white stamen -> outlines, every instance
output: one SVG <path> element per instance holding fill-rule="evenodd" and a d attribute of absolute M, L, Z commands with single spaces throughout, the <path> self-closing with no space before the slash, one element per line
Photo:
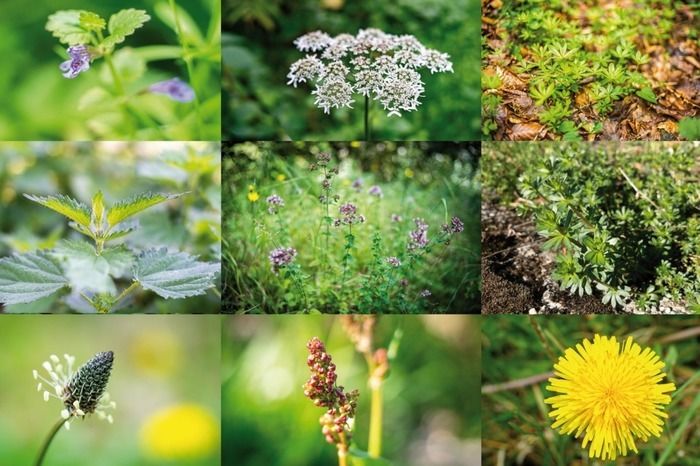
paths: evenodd
<path fill-rule="evenodd" d="M 43 396 L 44 401 L 47 402 L 49 400 L 50 394 L 48 391 L 44 391 Z"/>
<path fill-rule="evenodd" d="M 38 376 L 38 371 L 36 370 L 34 370 L 32 371 L 33 377 L 35 380 L 38 379 L 39 375 Z"/>
<path fill-rule="evenodd" d="M 51 372 L 52 371 L 52 367 L 50 363 L 47 361 L 45 361 L 42 363 L 42 367 L 49 372 Z"/>
<path fill-rule="evenodd" d="M 61 417 L 64 419 L 69 419 L 70 415 L 70 413 L 67 409 L 63 409 L 61 412 Z"/>
<path fill-rule="evenodd" d="M 58 364 L 60 361 L 58 357 L 54 354 L 51 354 L 50 357 L 51 361 L 56 364 Z"/>
<path fill-rule="evenodd" d="M 37 386 L 37 390 L 38 392 L 41 391 L 42 387 L 42 383 L 40 381 Z"/>

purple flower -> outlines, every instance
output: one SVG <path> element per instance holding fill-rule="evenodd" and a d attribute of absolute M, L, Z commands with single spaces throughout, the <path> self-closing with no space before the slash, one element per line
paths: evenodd
<path fill-rule="evenodd" d="M 194 91 L 190 85 L 176 77 L 168 80 L 152 84 L 149 88 L 149 91 L 153 93 L 165 95 L 176 101 L 185 103 L 190 102 L 196 97 Z"/>
<path fill-rule="evenodd" d="M 367 220 L 364 215 L 357 215 L 357 209 L 355 205 L 351 203 L 347 203 L 340 206 L 339 211 L 343 217 L 335 220 L 334 223 L 335 226 L 339 226 L 342 224 L 350 225 L 359 223 L 363 223 Z"/>
<path fill-rule="evenodd" d="M 433 294 L 427 289 L 423 289 L 419 294 L 420 297 L 425 298 L 429 297 Z"/>
<path fill-rule="evenodd" d="M 279 208 L 285 205 L 284 201 L 281 197 L 276 194 L 272 194 L 265 199 L 268 205 L 268 212 L 271 214 L 276 214 Z"/>
<path fill-rule="evenodd" d="M 357 191 L 359 191 L 363 185 L 364 183 L 362 178 L 356 178 L 352 183 L 351 187 Z"/>
<path fill-rule="evenodd" d="M 391 257 L 386 258 L 386 262 L 390 265 L 394 267 L 398 267 L 401 265 L 401 261 L 396 257 L 393 256 Z"/>
<path fill-rule="evenodd" d="M 60 64 L 59 68 L 63 72 L 63 76 L 69 79 L 72 79 L 76 77 L 82 72 L 87 71 L 90 67 L 91 56 L 86 45 L 76 45 L 68 48 L 67 52 L 70 57 L 70 59 Z"/>
<path fill-rule="evenodd" d="M 374 185 L 368 190 L 368 194 L 381 198 L 383 197 L 383 193 L 380 187 L 376 185 Z"/>
<path fill-rule="evenodd" d="M 286 248 L 284 247 L 280 247 L 275 249 L 270 252 L 269 256 L 269 260 L 271 264 L 273 273 L 277 274 L 279 269 L 290 264 L 293 261 L 297 254 L 297 252 L 294 248 L 290 247 Z"/>
<path fill-rule="evenodd" d="M 442 224 L 442 231 L 446 233 L 451 234 L 461 233 L 464 229 L 464 224 L 459 218 L 455 216 L 456 217 L 452 217 L 450 224 Z"/>
<path fill-rule="evenodd" d="M 402 221 L 402 217 L 401 216 L 396 214 L 392 214 L 391 217 L 391 221 L 394 222 L 400 222 Z"/>
<path fill-rule="evenodd" d="M 423 248 L 427 246 L 429 242 L 427 235 L 428 225 L 422 218 L 413 218 L 417 228 L 409 233 L 410 241 L 408 248 L 410 250 L 416 249 Z"/>
<path fill-rule="evenodd" d="M 342 215 L 347 216 L 353 215 L 355 214 L 357 209 L 355 205 L 351 203 L 347 203 L 340 206 L 339 210 Z"/>
<path fill-rule="evenodd" d="M 324 166 L 328 164 L 329 163 L 331 159 L 331 155 L 328 153 L 324 152 L 320 152 L 316 157 L 317 161 L 320 166 Z"/>
<path fill-rule="evenodd" d="M 399 284 L 403 287 L 407 287 L 409 284 L 408 280 L 404 278 L 399 281 Z"/>

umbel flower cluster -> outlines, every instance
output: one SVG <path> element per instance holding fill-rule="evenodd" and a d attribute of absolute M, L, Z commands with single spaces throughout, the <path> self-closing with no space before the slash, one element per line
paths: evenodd
<path fill-rule="evenodd" d="M 293 63 L 287 76 L 289 84 L 295 87 L 302 82 L 314 83 L 315 104 L 329 114 L 331 108 L 352 107 L 355 93 L 379 102 L 389 116 L 401 116 L 402 111 L 415 111 L 420 104 L 420 99 L 424 91 L 424 84 L 418 70 L 426 68 L 432 73 L 453 71 L 449 55 L 426 47 L 411 35 L 392 35 L 377 29 L 361 29 L 357 35 L 343 34 L 333 37 L 321 31 L 311 32 L 296 39 L 294 43 L 300 52 L 310 52 L 303 58 Z"/>
<path fill-rule="evenodd" d="M 37 391 L 43 391 L 43 397 L 46 402 L 51 398 L 55 398 L 61 401 L 64 407 L 61 412 L 61 417 L 65 420 L 64 425 L 66 429 L 70 429 L 70 420 L 75 417 L 83 418 L 89 414 L 95 413 L 99 418 L 112 423 L 113 419 L 111 414 L 107 414 L 107 410 L 116 408 L 116 403 L 110 400 L 109 394 L 105 391 L 112 369 L 114 356 L 112 351 L 98 353 L 74 372 L 75 357 L 65 353 L 64 357 L 65 363 L 57 355 L 52 355 L 41 365 L 48 374 L 48 378 L 43 377 L 37 370 L 33 370 L 33 378 L 38 381 Z"/>
<path fill-rule="evenodd" d="M 659 437 L 663 429 L 664 419 L 668 417 L 663 407 L 672 401 L 668 393 L 676 389 L 674 383 L 660 383 L 666 375 L 662 370 L 665 365 L 651 348 L 643 349 L 629 336 L 621 346 L 615 337 L 600 336 L 596 334 L 592 343 L 587 338 L 573 349 L 569 348 L 554 367 L 555 377 L 549 379 L 547 390 L 558 394 L 544 400 L 554 408 L 548 415 L 555 419 L 552 427 L 564 434 L 573 434 L 578 438 L 583 434 L 583 448 L 589 446 L 588 456 L 612 461 L 619 455 L 625 455 L 630 451 L 637 452 L 635 436 L 645 442 L 652 436 Z"/>
<path fill-rule="evenodd" d="M 311 376 L 304 386 L 304 395 L 312 401 L 318 407 L 326 408 L 326 412 L 321 417 L 319 421 L 322 426 L 322 432 L 328 442 L 337 446 L 339 456 L 346 455 L 350 443 L 352 427 L 355 416 L 359 394 L 357 390 L 346 393 L 343 386 L 336 385 L 337 378 L 336 367 L 331 357 L 326 351 L 324 344 L 315 336 L 307 344 L 309 355 L 307 359 L 307 365 L 311 372 Z"/>

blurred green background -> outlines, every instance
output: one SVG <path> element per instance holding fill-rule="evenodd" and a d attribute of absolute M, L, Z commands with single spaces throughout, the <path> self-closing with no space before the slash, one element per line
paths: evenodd
<path fill-rule="evenodd" d="M 336 282 L 342 274 L 342 262 L 345 228 L 331 227 L 329 258 L 336 275 L 330 277 L 319 269 L 324 246 L 320 229 L 324 211 L 320 201 L 322 172 L 308 170 L 318 152 L 325 151 L 334 155 L 329 167 L 339 167 L 340 173 L 333 182 L 333 192 L 340 195 L 340 203 L 353 202 L 367 219 L 366 223 L 355 226 L 356 248 L 345 288 L 358 288 L 372 260 L 371 243 L 373 233 L 380 231 L 387 256 L 398 256 L 405 248 L 409 231 L 415 228 L 412 218 L 423 217 L 430 226 L 428 238 L 436 238 L 441 224 L 449 222 L 450 216 L 459 216 L 465 224 L 465 231 L 453 236 L 450 245 L 437 245 L 414 270 L 407 273 L 409 295 L 417 295 L 420 290 L 429 289 L 432 294 L 429 309 L 433 312 L 478 313 L 480 300 L 480 190 L 478 166 L 478 144 L 381 142 L 377 143 L 245 143 L 224 146 L 223 171 L 226 182 L 223 187 L 224 233 L 223 240 L 224 312 L 284 312 L 301 310 L 302 304 L 291 297 L 292 285 L 271 273 L 267 254 L 277 246 L 255 223 L 263 224 L 268 231 L 277 232 L 279 219 L 288 228 L 292 245 L 299 252 L 296 261 L 307 275 L 319 310 L 332 313 L 348 310 L 333 304 L 331 294 L 338 293 Z M 265 199 L 275 192 L 286 201 L 277 216 L 268 215 Z M 376 183 L 385 195 L 380 201 L 366 193 Z M 354 308 L 359 293 L 353 293 L 351 302 L 342 303 L 348 308 Z M 339 204 L 330 204 L 330 215 L 337 218 Z M 251 187 L 260 197 L 252 203 L 248 196 Z M 359 177 L 363 186 L 357 191 L 351 185 Z M 392 222 L 391 214 L 401 215 L 402 222 Z"/>
<path fill-rule="evenodd" d="M 194 53 L 194 86 L 201 102 L 202 128 L 197 128 L 193 103 L 186 104 L 175 102 L 163 96 L 137 93 L 153 83 L 177 76 L 184 81 L 190 81 L 183 60 L 173 60 L 173 50 L 163 46 L 173 47 L 182 54 L 175 31 L 166 24 L 170 9 L 168 0 L 102 0 L 98 2 L 87 0 L 38 0 L 31 2 L 31 7 L 23 0 L 3 0 L 0 4 L 0 52 L 4 63 L 0 71 L 0 132 L 0 140 L 220 140 L 220 0 L 179 0 L 175 2 L 182 8 L 181 25 Z M 161 124 L 162 131 L 155 131 L 142 123 L 135 133 L 128 132 L 115 99 L 109 98 L 97 88 L 112 90 L 111 78 L 102 59 L 95 61 L 91 69 L 74 79 L 63 78 L 58 65 L 67 58 L 65 46 L 44 29 L 48 16 L 58 10 L 85 9 L 93 11 L 106 18 L 124 8 L 145 9 L 152 19 L 117 47 L 124 59 L 114 58 L 118 69 L 132 80 L 126 85 L 132 105 Z"/>
<path fill-rule="evenodd" d="M 700 396 L 700 317 L 611 315 L 526 317 L 520 316 L 490 315 L 482 320 L 482 375 L 483 463 L 502 465 L 547 465 L 556 464 L 579 465 L 696 465 L 700 454 L 700 426 L 697 410 L 681 433 L 677 444 L 670 445 L 671 436 L 677 433 L 684 416 Z M 546 390 L 547 373 L 553 370 L 553 362 L 531 323 L 533 318 L 539 325 L 553 355 L 557 359 L 568 349 L 587 337 L 591 342 L 595 333 L 605 336 L 617 336 L 618 341 L 631 335 L 641 347 L 650 347 L 666 365 L 664 371 L 678 389 L 672 394 L 672 404 L 666 409 L 669 419 L 660 438 L 652 437 L 648 442 L 636 441 L 639 452 L 608 463 L 589 459 L 587 451 L 581 448 L 581 439 L 559 434 L 551 429 L 552 420 L 547 415 L 551 408 L 542 401 L 553 394 Z M 511 382 L 533 376 L 541 376 L 539 382 L 505 390 L 493 391 L 495 385 Z M 667 447 L 672 451 L 664 464 L 656 462 Z"/>
<path fill-rule="evenodd" d="M 404 113 L 402 117 L 388 118 L 375 101 L 372 113 L 372 137 L 376 140 L 480 140 L 480 5 L 478 0 L 379 0 L 375 1 L 325 0 L 224 0 L 224 34 L 222 40 L 222 52 L 224 65 L 223 138 L 234 140 L 351 140 L 364 137 L 363 102 L 357 99 L 353 109 L 333 109 L 329 116 L 313 105 L 312 87 L 304 84 L 295 88 L 285 84 L 290 64 L 306 55 L 295 48 L 292 40 L 306 33 L 320 29 L 333 36 L 342 33 L 356 34 L 359 29 L 374 27 L 393 34 L 411 34 L 428 47 L 449 53 L 454 64 L 454 73 L 422 73 L 425 84 L 425 94 L 417 111 Z"/>
<path fill-rule="evenodd" d="M 360 449 L 367 450 L 369 400 L 366 363 L 345 334 L 338 318 L 333 316 L 232 316 L 224 318 L 222 349 L 222 453 L 224 466 L 326 466 L 337 464 L 336 448 L 324 441 L 318 419 L 324 412 L 304 396 L 302 386 L 309 376 L 306 342 L 315 336 L 322 338 L 337 367 L 338 383 L 348 390 L 357 388 L 360 392 L 354 439 Z M 398 327 L 404 334 L 384 387 L 383 457 L 392 460 L 394 466 L 475 466 L 480 464 L 480 413 L 478 388 L 480 379 L 479 316 L 381 316 L 375 332 L 375 347 L 386 347 Z"/>
<path fill-rule="evenodd" d="M 23 197 L 24 193 L 38 195 L 63 194 L 88 204 L 98 188 L 103 191 L 107 205 L 134 195 L 149 191 L 172 194 L 190 192 L 183 197 L 149 209 L 136 216 L 141 227 L 123 239 L 134 250 L 165 246 L 194 254 L 206 261 L 220 261 L 221 184 L 219 143 L 181 143 L 157 142 L 123 143 L 119 142 L 79 143 L 17 143 L 0 143 L 0 256 L 51 248 L 62 238 L 85 238 L 70 228 L 66 218 Z M 209 291 L 205 296 L 167 301 L 150 292 L 139 292 L 132 307 L 118 312 L 193 313 L 218 313 L 220 301 L 216 291 Z M 7 306 L 3 312 L 63 312 L 68 310 L 58 294 L 30 304 Z"/>
<path fill-rule="evenodd" d="M 98 352 L 112 350 L 116 357 L 107 390 L 118 407 L 113 411 L 114 425 L 100 420 L 95 416 L 73 420 L 70 430 L 61 429 L 51 445 L 45 460 L 45 466 L 219 466 L 220 388 L 219 377 L 220 359 L 219 316 L 0 316 L 0 338 L 4 350 L 0 355 L 0 378 L 2 385 L 0 396 L 0 456 L 3 465 L 19 466 L 33 464 L 41 444 L 59 418 L 63 405 L 54 398 L 45 403 L 32 376 L 32 370 L 43 371 L 41 365 L 51 354 L 76 356 L 76 368 Z"/>

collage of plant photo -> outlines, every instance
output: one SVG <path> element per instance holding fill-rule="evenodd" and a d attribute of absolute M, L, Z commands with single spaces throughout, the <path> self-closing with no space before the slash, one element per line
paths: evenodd
<path fill-rule="evenodd" d="M 0 0 L 0 321 L 0 466 L 700 466 L 700 2 L 694 0 L 37 0 Z"/>

